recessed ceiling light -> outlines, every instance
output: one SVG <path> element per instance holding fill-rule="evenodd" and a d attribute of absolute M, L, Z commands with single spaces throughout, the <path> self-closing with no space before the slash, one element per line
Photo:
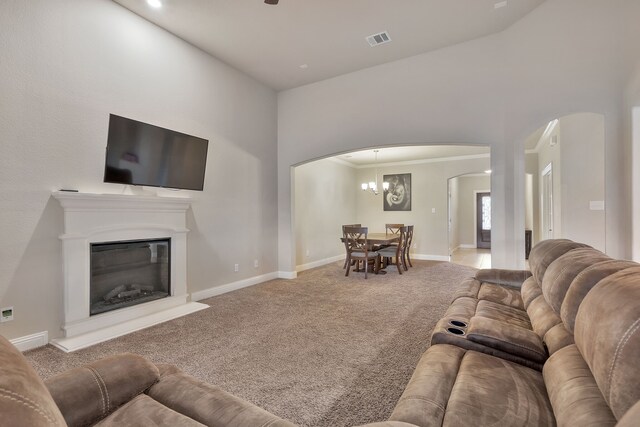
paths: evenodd
<path fill-rule="evenodd" d="M 162 6 L 162 4 L 160 0 L 147 0 L 148 5 L 154 8 L 161 8 Z"/>
<path fill-rule="evenodd" d="M 499 2 L 494 4 L 494 9 L 498 9 L 507 6 L 508 2 L 506 1 L 501 1 Z"/>
<path fill-rule="evenodd" d="M 306 69 L 308 68 L 308 64 L 303 64 L 298 67 L 301 69 Z"/>
<path fill-rule="evenodd" d="M 484 173 L 487 174 L 491 174 L 492 172 L 492 171 L 490 168 L 489 170 L 485 170 Z"/>

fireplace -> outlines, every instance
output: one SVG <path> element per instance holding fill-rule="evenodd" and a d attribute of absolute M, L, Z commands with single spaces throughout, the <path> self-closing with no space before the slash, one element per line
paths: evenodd
<path fill-rule="evenodd" d="M 54 192 L 53 196 L 59 201 L 64 211 L 64 232 L 61 236 L 64 267 L 64 314 L 62 327 L 63 337 L 53 339 L 51 343 L 64 351 L 73 351 L 209 307 L 204 304 L 191 301 L 187 288 L 187 242 L 186 213 L 192 201 L 190 197 L 174 197 L 139 195 Z"/>
<path fill-rule="evenodd" d="M 100 243 L 91 243 L 90 276 L 90 316 L 168 297 L 170 293 L 170 239 L 154 239 L 150 240 L 124 241 Z"/>

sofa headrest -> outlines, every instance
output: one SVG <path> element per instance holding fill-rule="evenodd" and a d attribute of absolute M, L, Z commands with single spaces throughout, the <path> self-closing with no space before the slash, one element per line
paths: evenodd
<path fill-rule="evenodd" d="M 637 365 L 640 360 L 640 267 L 633 267 L 618 272 L 603 279 L 588 293 L 578 311 L 575 327 L 575 343 L 590 369 L 601 392 L 618 421 L 640 398 L 640 370 Z"/>
<path fill-rule="evenodd" d="M 0 424 L 10 426 L 66 426 L 64 419 L 46 387 L 35 371 L 21 353 L 4 337 L 0 336 Z"/>
<path fill-rule="evenodd" d="M 596 263 L 612 259 L 599 251 L 590 247 L 570 250 L 558 258 L 549 265 L 544 275 L 541 286 L 544 297 L 547 302 L 558 315 L 561 311 L 561 307 L 570 286 L 573 281 L 583 270 Z"/>
<path fill-rule="evenodd" d="M 72 369 L 46 380 L 46 385 L 69 426 L 83 426 L 92 425 L 149 388 L 159 379 L 159 372 L 156 366 L 142 356 L 126 353 L 106 357 L 82 367 Z M 76 391 L 82 389 L 82 394 Z"/>
<path fill-rule="evenodd" d="M 560 310 L 560 316 L 566 328 L 569 332 L 573 333 L 575 326 L 575 320 L 580 306 L 588 292 L 604 278 L 625 269 L 640 266 L 632 261 L 616 260 L 611 259 L 596 263 L 583 270 L 576 277 L 571 284 L 566 294 Z"/>
<path fill-rule="evenodd" d="M 570 250 L 578 248 L 589 247 L 588 245 L 571 241 L 566 239 L 548 239 L 550 240 L 545 240 L 535 245 L 530 252 L 529 261 L 530 269 L 534 277 L 539 284 L 541 284 L 546 271 L 549 265 L 558 258 Z"/>

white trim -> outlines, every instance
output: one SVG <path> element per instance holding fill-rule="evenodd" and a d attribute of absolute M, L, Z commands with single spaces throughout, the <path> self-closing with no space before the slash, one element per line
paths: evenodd
<path fill-rule="evenodd" d="M 256 276 L 238 281 L 229 283 L 222 285 L 209 288 L 201 291 L 193 292 L 191 296 L 192 301 L 198 301 L 247 287 L 251 286 L 271 280 L 279 278 L 279 274 L 275 272 L 264 274 L 265 275 Z"/>
<path fill-rule="evenodd" d="M 25 336 L 16 338 L 9 340 L 18 350 L 22 352 L 44 346 L 48 344 L 48 330 L 40 332 Z"/>
<path fill-rule="evenodd" d="M 410 254 L 410 258 L 412 259 L 419 260 L 440 261 L 450 261 L 450 256 L 435 255 L 425 254 Z"/>
<path fill-rule="evenodd" d="M 460 244 L 454 251 L 458 249 L 475 249 L 477 248 L 475 244 Z"/>
<path fill-rule="evenodd" d="M 277 272 L 278 278 L 285 279 L 296 279 L 297 277 L 297 272 L 295 271 L 279 271 Z"/>
<path fill-rule="evenodd" d="M 340 260 L 344 260 L 346 255 L 342 254 L 343 255 L 339 255 L 323 259 L 309 263 L 296 266 L 296 271 L 299 272 L 307 270 L 325 265 L 336 262 Z"/>
<path fill-rule="evenodd" d="M 360 164 L 362 165 L 355 164 L 338 157 L 345 154 L 340 154 L 330 157 L 325 158 L 326 160 L 330 160 L 336 163 L 355 169 L 365 169 L 375 167 L 387 167 L 433 163 L 463 160 L 473 159 L 488 158 L 490 157 L 490 153 L 485 153 L 481 154 L 465 155 L 434 158 L 402 161 L 373 164 Z M 325 159 L 317 159 L 313 161 L 324 160 Z"/>
<path fill-rule="evenodd" d="M 158 312 L 132 320 L 83 334 L 67 338 L 52 339 L 51 344 L 67 353 L 71 352 L 115 338 L 170 320 L 208 308 L 210 307 L 205 304 L 195 302 L 191 302 L 170 309 Z"/>
<path fill-rule="evenodd" d="M 464 155 L 458 156 L 444 157 L 428 159 L 424 159 L 405 161 L 382 163 L 375 164 L 355 165 L 354 166 L 355 169 L 362 169 L 374 167 L 388 167 L 410 165 L 445 162 L 454 161 L 473 159 L 490 158 L 490 153 L 485 153 L 483 154 Z"/>

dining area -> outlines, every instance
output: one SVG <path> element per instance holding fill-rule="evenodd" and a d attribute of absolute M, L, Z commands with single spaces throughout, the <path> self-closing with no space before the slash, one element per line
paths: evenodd
<path fill-rule="evenodd" d="M 384 232 L 369 232 L 369 228 L 360 224 L 350 224 L 342 225 L 342 234 L 341 239 L 345 248 L 345 261 L 343 267 L 346 271 L 344 276 L 349 276 L 350 271 L 363 272 L 366 280 L 369 272 L 376 274 L 386 274 L 388 266 L 395 265 L 400 276 L 411 267 L 410 249 L 413 236 L 414 226 L 397 223 L 386 223 Z"/>

